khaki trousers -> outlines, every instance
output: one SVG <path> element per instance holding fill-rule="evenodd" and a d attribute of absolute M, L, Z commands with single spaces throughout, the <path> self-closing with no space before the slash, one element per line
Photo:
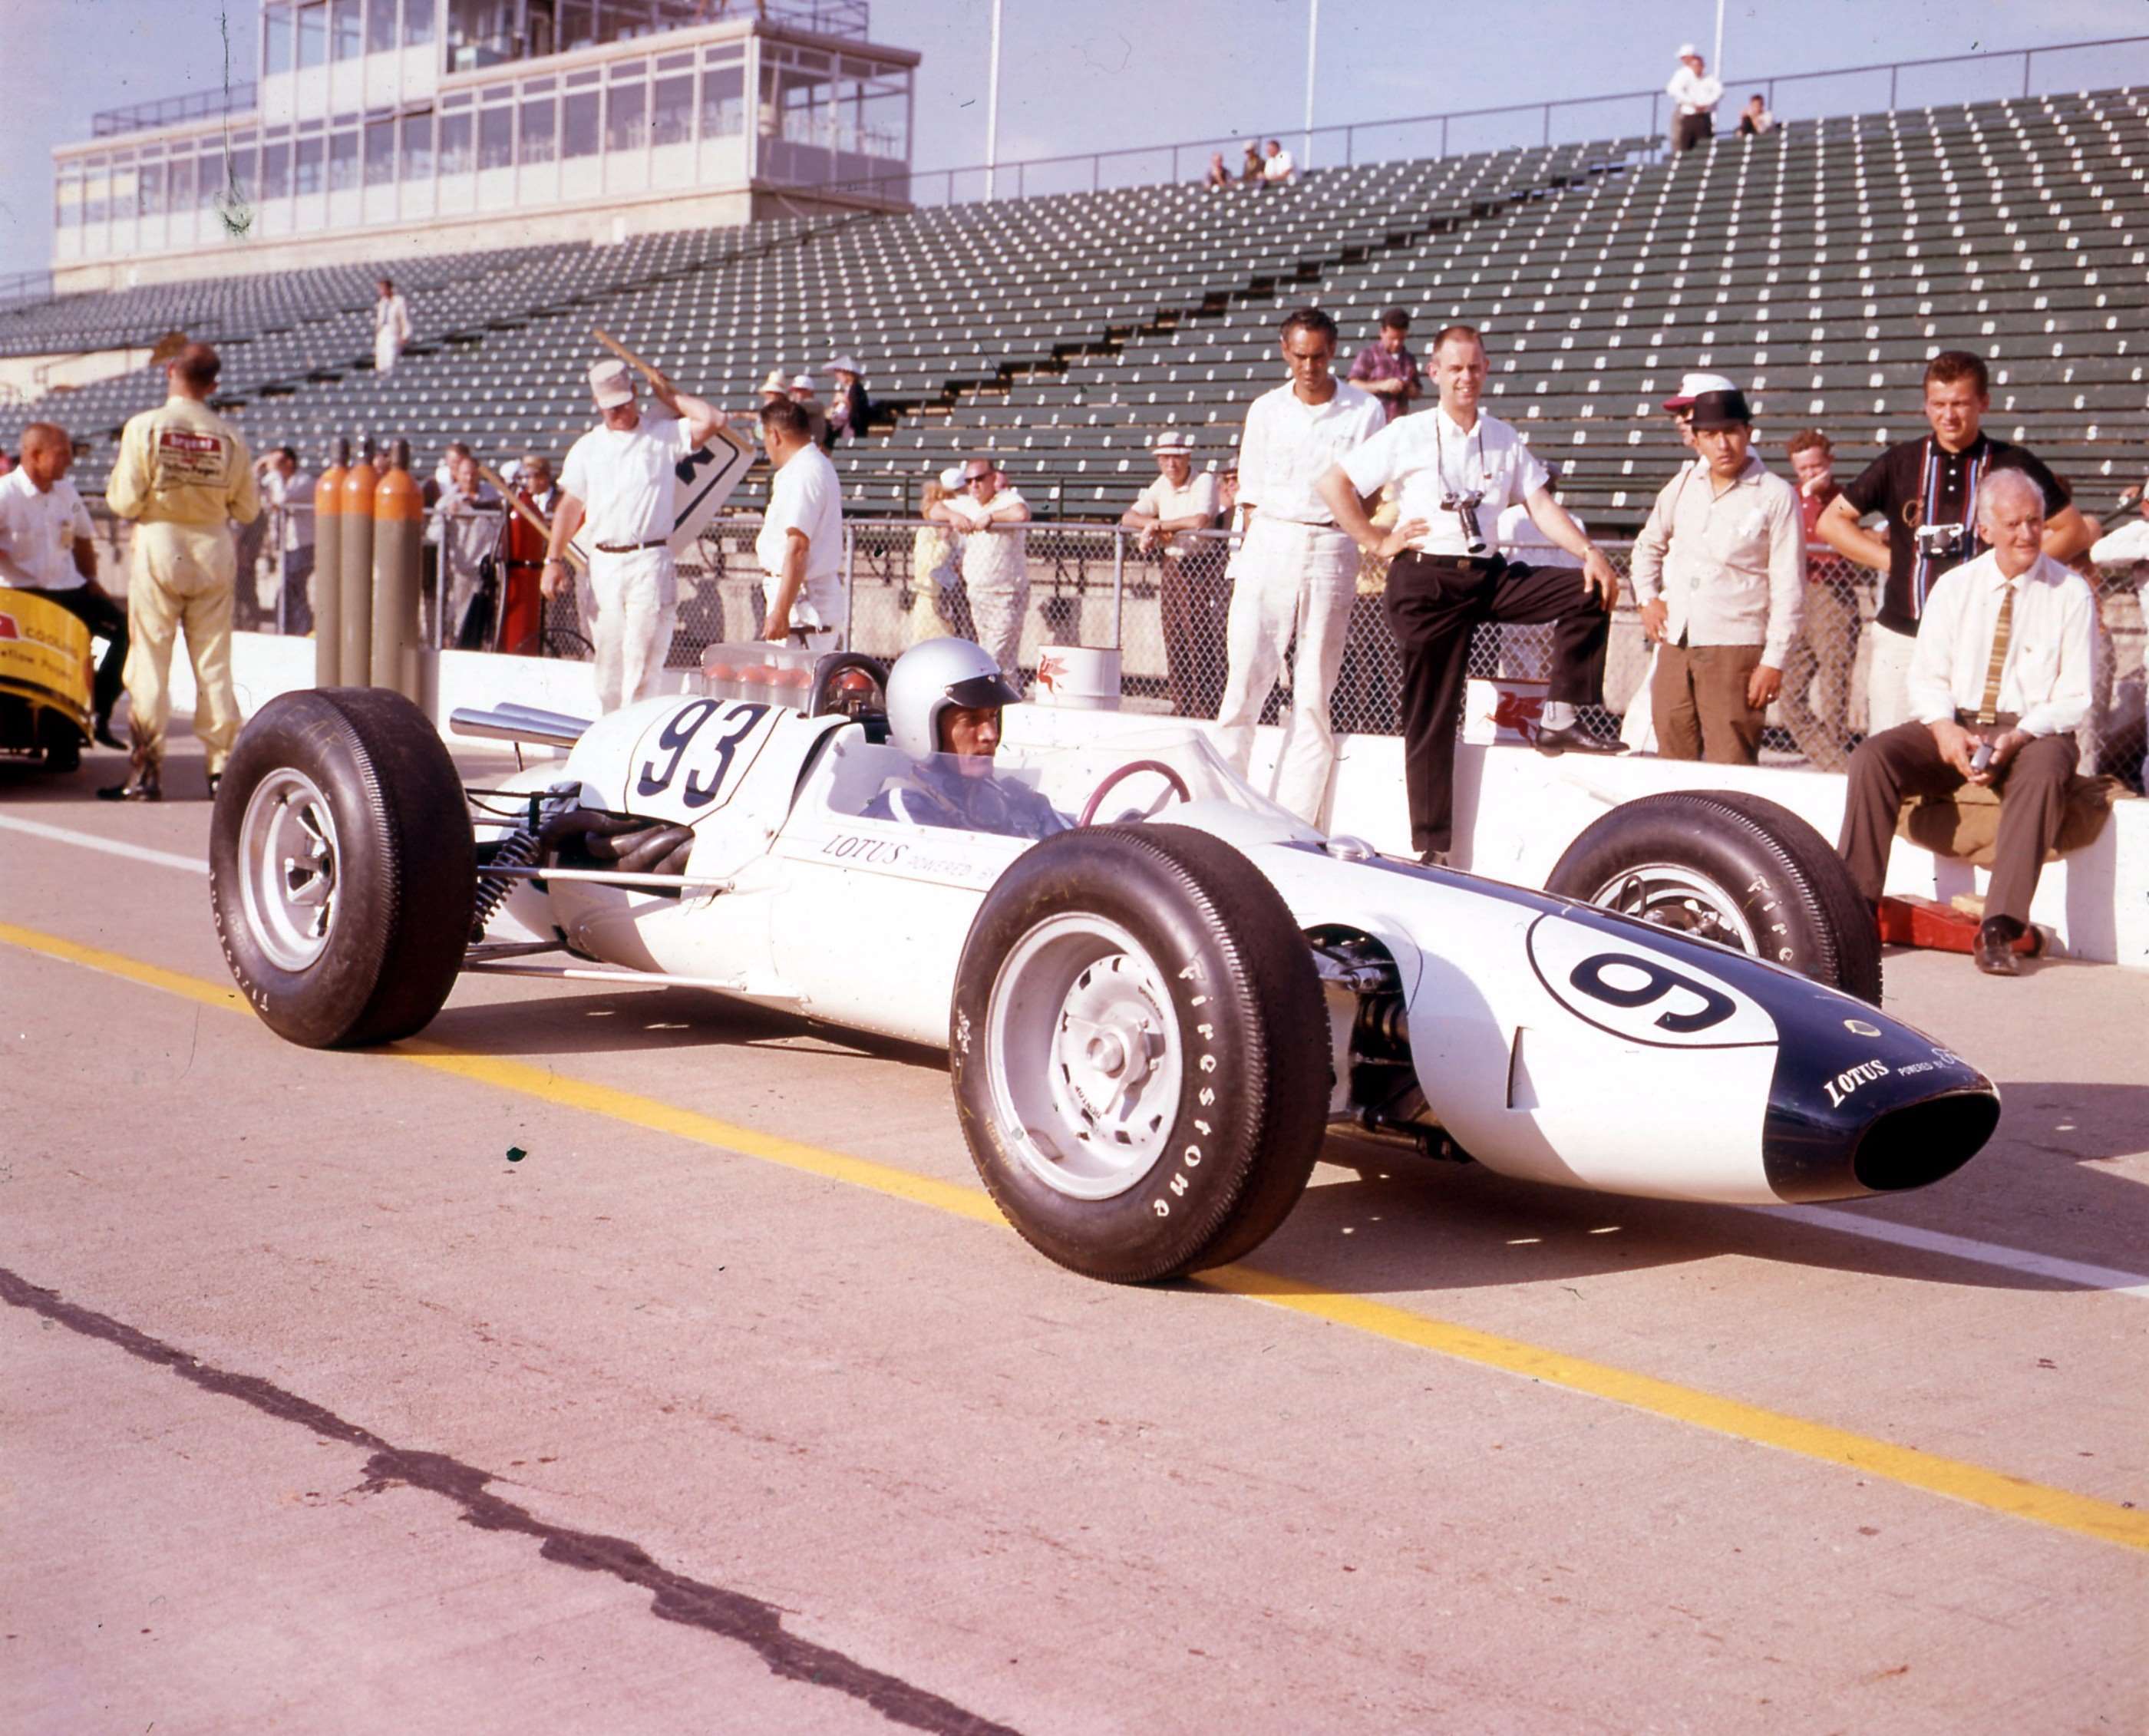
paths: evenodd
<path fill-rule="evenodd" d="M 1668 759 L 1756 764 L 1766 710 L 1747 706 L 1748 678 L 1759 662 L 1764 647 L 1759 645 L 1693 647 L 1668 644 L 1658 647 L 1651 697 L 1652 712 L 1660 756 Z"/>
<path fill-rule="evenodd" d="M 206 772 L 220 775 L 242 724 L 231 674 L 230 647 L 237 556 L 229 531 L 154 521 L 135 530 L 128 597 L 129 647 L 124 677 L 131 703 L 132 756 L 137 768 L 161 763 L 170 708 L 169 669 L 176 638 L 183 627 L 197 687 L 194 729 L 204 747 Z"/>

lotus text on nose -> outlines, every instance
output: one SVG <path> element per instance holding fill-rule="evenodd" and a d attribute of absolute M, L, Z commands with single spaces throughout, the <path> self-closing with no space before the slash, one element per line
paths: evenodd
<path fill-rule="evenodd" d="M 1839 1107 L 1865 1084 L 1890 1075 L 1890 1069 L 1877 1058 L 1870 1061 L 1858 1064 L 1840 1073 L 1834 1079 L 1823 1082 L 1833 1107 Z"/>

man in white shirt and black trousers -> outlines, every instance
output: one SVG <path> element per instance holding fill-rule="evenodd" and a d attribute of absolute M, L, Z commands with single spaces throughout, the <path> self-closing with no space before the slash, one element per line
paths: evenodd
<path fill-rule="evenodd" d="M 2085 580 L 2042 551 L 2046 506 L 2041 485 L 2020 470 L 1996 470 L 1985 478 L 1978 501 L 1978 529 L 1989 550 L 1941 576 L 1926 597 L 1907 684 L 1914 719 L 1867 738 L 1852 757 L 1840 850 L 1862 893 L 1878 908 L 1902 800 L 1911 795 L 1947 796 L 1967 785 L 1996 787 L 2002 800 L 1994 865 L 1973 957 L 1980 970 L 2001 976 L 2017 974 L 2012 943 L 2023 934 L 2044 858 L 2057 839 L 2078 755 L 2073 732 L 2089 715 L 2097 606 Z"/>
<path fill-rule="evenodd" d="M 1543 752 L 1624 751 L 1585 732 L 1576 708 L 1600 702 L 1610 611 L 1618 592 L 1618 576 L 1608 561 L 1551 495 L 1548 471 L 1511 426 L 1477 409 L 1488 366 L 1478 332 L 1464 325 L 1443 329 L 1433 348 L 1433 374 L 1440 400 L 1433 412 L 1398 419 L 1329 469 L 1318 485 L 1338 524 L 1366 554 L 1393 557 L 1385 591 L 1388 622 L 1403 656 L 1402 706 L 1412 843 L 1423 863 L 1444 866 L 1452 847 L 1453 760 L 1472 634 L 1480 622 L 1554 625 L 1554 658 L 1543 723 L 1534 744 Z M 1489 541 L 1502 511 L 1519 500 L 1540 532 L 1581 561 L 1583 568 L 1532 568 L 1498 556 Z M 1370 523 L 1363 501 L 1391 483 L 1400 483 L 1399 522 L 1386 536 Z"/>
<path fill-rule="evenodd" d="M 669 541 L 676 522 L 678 460 L 717 436 L 727 420 L 720 410 L 666 385 L 652 387 L 653 396 L 677 420 L 645 418 L 638 407 L 633 377 L 622 362 L 607 360 L 591 365 L 588 380 L 603 424 L 581 436 L 569 451 L 560 480 L 561 499 L 551 527 L 540 589 L 548 599 L 572 582 L 565 559 L 566 548 L 586 523 L 591 538 L 588 577 L 597 703 L 605 713 L 647 696 L 661 673 L 676 624 L 678 582 Z"/>

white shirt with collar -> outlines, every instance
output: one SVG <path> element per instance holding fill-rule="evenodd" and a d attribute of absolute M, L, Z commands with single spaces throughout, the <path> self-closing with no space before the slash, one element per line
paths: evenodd
<path fill-rule="evenodd" d="M 1281 148 L 1265 160 L 1264 178 L 1272 180 L 1285 179 L 1294 172 L 1295 164 L 1289 150 Z"/>
<path fill-rule="evenodd" d="M 1316 486 L 1327 470 L 1382 430 L 1385 418 L 1378 400 L 1359 387 L 1337 379 L 1333 395 L 1322 405 L 1306 404 L 1287 383 L 1261 395 L 1248 407 L 1239 451 L 1240 501 L 1266 518 L 1317 526 L 1333 526 L 1334 516 Z"/>
<path fill-rule="evenodd" d="M 2019 727 L 2033 737 L 2062 733 L 2078 728 L 2089 715 L 2096 627 L 2096 601 L 2085 579 L 2042 553 L 2012 582 L 2001 573 L 1996 551 L 1989 551 L 1943 575 L 1929 594 L 1914 645 L 1907 685 L 1913 717 L 1927 725 L 1979 710 L 1983 704 L 2001 596 L 2012 583 L 2016 596 L 1996 710 L 2019 716 Z"/>
<path fill-rule="evenodd" d="M 315 539 L 314 492 L 316 479 L 301 467 L 287 477 L 273 467 L 262 473 L 261 493 L 269 504 L 283 511 L 283 548 L 288 551 L 314 546 Z"/>
<path fill-rule="evenodd" d="M 1708 465 L 1685 465 L 1660 492 L 1633 546 L 1631 574 L 1636 600 L 1643 605 L 1661 596 L 1667 606 L 1666 639 L 1674 646 L 1762 645 L 1764 665 L 1783 670 L 1801 624 L 1806 571 L 1803 526 L 1796 491 L 1750 453 L 1736 478 L 1720 485 Z"/>
<path fill-rule="evenodd" d="M 2118 566 L 2149 560 L 2149 519 L 2138 516 L 2102 536 L 2088 551 L 2091 562 L 2100 566 Z"/>
<path fill-rule="evenodd" d="M 994 514 L 1025 503 L 1018 490 L 1003 486 L 989 500 L 981 503 L 966 491 L 949 497 L 944 506 L 964 536 L 961 571 L 966 585 L 1010 589 L 1027 581 L 1026 536 L 1028 521 L 1017 521 L 992 528 Z"/>
<path fill-rule="evenodd" d="M 1475 512 L 1487 554 L 1502 513 L 1512 505 L 1523 502 L 1549 481 L 1549 473 L 1510 424 L 1482 412 L 1467 432 L 1456 424 L 1443 404 L 1428 412 L 1397 419 L 1341 461 L 1351 485 L 1364 496 L 1393 483 L 1399 483 L 1398 522 L 1423 519 L 1430 529 L 1414 546 L 1423 553 L 1461 557 L 1472 554 L 1458 514 L 1442 506 L 1444 498 L 1475 492 L 1482 497 Z"/>
<path fill-rule="evenodd" d="M 767 573 L 776 577 L 783 574 L 791 530 L 798 531 L 808 539 L 804 576 L 808 586 L 838 581 L 843 570 L 842 485 L 832 461 L 819 446 L 808 445 L 794 451 L 772 478 L 768 506 L 756 543 L 757 555 Z"/>
<path fill-rule="evenodd" d="M 677 462 L 693 450 L 691 430 L 684 420 L 656 417 L 645 411 L 633 430 L 619 430 L 601 424 L 580 436 L 570 449 L 559 479 L 560 487 L 582 503 L 586 516 L 579 541 L 591 547 L 600 544 L 623 548 L 669 539 L 676 526 Z"/>
<path fill-rule="evenodd" d="M 1682 63 L 1668 83 L 1666 90 L 1682 115 L 1712 111 L 1724 94 L 1721 82 L 1706 72 L 1698 75 Z"/>
<path fill-rule="evenodd" d="M 93 536 L 93 526 L 75 486 L 62 476 L 46 492 L 38 491 L 24 469 L 18 468 L 0 480 L 0 585 L 49 591 L 79 589 L 86 582 L 73 565 L 73 542 Z"/>

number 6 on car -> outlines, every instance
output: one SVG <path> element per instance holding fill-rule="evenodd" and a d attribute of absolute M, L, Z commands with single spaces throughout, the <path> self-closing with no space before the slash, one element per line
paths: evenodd
<path fill-rule="evenodd" d="M 1975 1067 L 1880 1011 L 1878 936 L 1833 851 L 1794 816 L 1731 792 L 1685 792 L 1614 808 L 1574 842 L 1547 893 L 1392 859 L 1306 827 L 1248 788 L 1191 727 L 1075 746 L 954 756 L 899 748 L 937 737 L 885 717 L 887 671 L 854 655 L 823 666 L 802 704 L 672 695 L 586 722 L 512 704 L 454 715 L 457 732 L 571 747 L 567 758 L 466 788 L 426 717 L 385 691 L 303 692 L 271 701 L 243 732 L 217 796 L 211 853 L 214 911 L 233 973 L 268 1024 L 294 1042 L 327 1046 L 390 1041 L 423 1028 L 463 972 L 678 983 L 949 1049 L 958 1120 L 984 1182 L 1018 1231 L 1052 1260 L 1100 1279 L 1154 1281 L 1241 1258 L 1285 1222 L 1326 1142 L 1371 1142 L 1538 1181 L 1673 1199 L 1750 1204 L 1841 1199 L 1933 1183 L 1968 1161 L 1996 1125 L 1998 1094 Z M 1165 797 L 1090 824 L 1134 767 L 1160 777 Z"/>

